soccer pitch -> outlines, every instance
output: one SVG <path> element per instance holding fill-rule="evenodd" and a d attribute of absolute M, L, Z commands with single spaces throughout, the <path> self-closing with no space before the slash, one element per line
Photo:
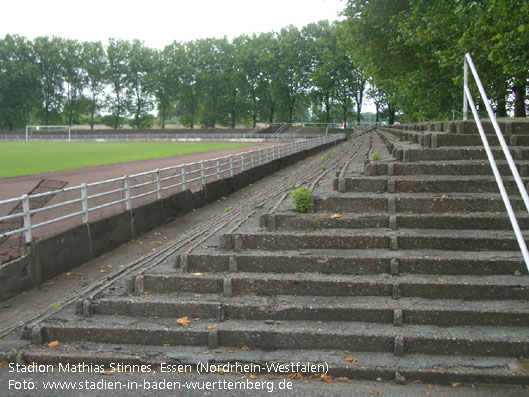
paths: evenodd
<path fill-rule="evenodd" d="M 72 169 L 165 157 L 255 145 L 255 143 L 201 142 L 115 142 L 109 143 L 95 142 L 6 142 L 0 144 L 0 178 L 10 177 Z"/>

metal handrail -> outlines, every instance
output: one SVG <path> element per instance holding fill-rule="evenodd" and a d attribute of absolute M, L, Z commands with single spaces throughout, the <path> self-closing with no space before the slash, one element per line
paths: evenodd
<path fill-rule="evenodd" d="M 529 253 L 523 236 L 520 229 L 498 169 L 488 142 L 468 85 L 468 68 L 470 67 L 472 74 L 477 85 L 482 99 L 485 104 L 487 111 L 504 154 L 517 185 L 526 208 L 529 213 L 529 197 L 517 169 L 509 149 L 506 143 L 493 111 L 474 64 L 469 53 L 466 53 L 464 63 L 464 92 L 463 115 L 464 120 L 468 120 L 468 105 L 470 104 L 471 109 L 490 164 L 510 220 L 527 268 L 529 272 Z"/>
<path fill-rule="evenodd" d="M 23 212 L 0 217 L 0 222 L 17 218 L 23 218 L 23 227 L 0 234 L 0 238 L 10 237 L 15 234 L 24 233 L 27 245 L 33 241 L 32 230 L 74 217 L 83 216 L 83 223 L 88 223 L 88 213 L 125 202 L 127 211 L 131 209 L 133 200 L 143 197 L 156 194 L 161 198 L 161 192 L 170 189 L 180 187 L 185 191 L 189 188 L 188 184 L 194 181 L 201 181 L 202 186 L 206 183 L 208 178 L 216 177 L 217 181 L 225 175 L 233 176 L 240 170 L 244 171 L 276 159 L 280 157 L 284 157 L 302 150 L 314 147 L 343 138 L 345 134 L 336 134 L 303 141 L 280 145 L 280 146 L 235 154 L 193 163 L 183 164 L 103 181 L 96 182 L 43 193 L 0 201 L 0 206 L 22 202 Z M 30 199 L 73 191 L 80 191 L 80 198 L 61 202 L 38 209 L 30 209 Z M 81 203 L 82 211 L 72 210 L 66 215 L 48 220 L 37 224 L 32 224 L 32 215 L 78 203 Z M 88 206 L 91 200 L 117 193 L 122 193 L 126 197 L 93 207 Z M 122 181 L 123 187 L 116 189 L 112 187 L 108 190 L 89 195 L 86 188 L 100 186 Z M 132 191 L 138 188 L 156 184 L 156 189 L 134 195 Z M 134 184 L 134 178 L 151 176 L 155 179 Z M 178 174 L 161 177 L 160 173 L 164 171 L 176 171 L 178 168 L 182 172 Z M 162 186 L 161 182 L 176 178 L 178 180 L 169 186 Z M 199 164 L 199 168 L 189 169 Z"/>

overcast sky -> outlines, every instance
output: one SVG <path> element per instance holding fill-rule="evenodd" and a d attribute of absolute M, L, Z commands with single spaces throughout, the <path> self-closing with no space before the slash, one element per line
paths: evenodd
<path fill-rule="evenodd" d="M 309 23 L 325 19 L 330 21 L 338 19 L 338 14 L 345 6 L 346 0 L 150 0 L 9 0 L 0 2 L 0 37 L 10 34 L 18 34 L 30 39 L 40 36 L 56 36 L 84 41 L 101 41 L 105 44 L 108 38 L 139 39 L 145 42 L 148 47 L 161 48 L 175 40 L 182 42 L 201 38 L 226 36 L 230 39 L 242 34 L 276 31 L 291 24 L 301 28 Z"/>

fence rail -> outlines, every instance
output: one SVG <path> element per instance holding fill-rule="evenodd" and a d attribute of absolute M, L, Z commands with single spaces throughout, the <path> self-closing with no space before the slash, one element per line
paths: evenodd
<path fill-rule="evenodd" d="M 88 223 L 93 214 L 109 207 L 124 206 L 127 211 L 144 203 L 146 199 L 151 200 L 153 196 L 159 199 L 174 193 L 187 190 L 195 191 L 202 189 L 206 183 L 233 176 L 242 172 L 292 154 L 344 138 L 344 134 L 335 134 L 307 140 L 302 140 L 258 150 L 191 163 L 178 165 L 127 176 L 91 183 L 83 183 L 77 186 L 0 201 L 0 210 L 15 206 L 22 203 L 22 212 L 0 216 L 0 223 L 18 218 L 23 218 L 23 226 L 0 234 L 0 240 L 23 232 L 26 244 L 30 244 L 34 238 L 34 231 L 40 228 L 78 217 L 84 223 Z M 69 198 L 41 208 L 31 209 L 31 201 L 49 196 L 57 197 L 66 193 Z M 63 211 L 58 215 L 43 217 L 42 215 L 59 209 Z M 103 213 L 101 217 L 108 216 L 108 213 Z M 102 200 L 108 197 L 108 201 Z"/>
<path fill-rule="evenodd" d="M 67 134 L 46 134 L 32 135 L 27 140 L 24 134 L 0 134 L 0 141 L 52 141 L 98 141 L 102 142 L 139 141 L 171 141 L 175 142 L 180 141 L 221 140 L 234 141 L 241 140 L 251 142 L 274 141 L 285 141 L 293 139 L 310 139 L 324 134 L 304 133 L 288 133 L 274 135 L 270 134 L 221 134 L 217 133 L 211 134 L 112 134 L 83 134 L 72 132 L 71 136 Z"/>

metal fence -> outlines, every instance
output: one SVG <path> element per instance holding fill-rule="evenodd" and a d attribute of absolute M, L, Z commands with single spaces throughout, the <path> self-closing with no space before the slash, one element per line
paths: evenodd
<path fill-rule="evenodd" d="M 137 142 L 152 141 L 171 142 L 194 141 L 201 141 L 205 140 L 212 141 L 240 141 L 242 140 L 250 142 L 277 141 L 285 141 L 295 139 L 308 139 L 317 137 L 324 134 L 306 133 L 288 133 L 274 135 L 272 134 L 223 134 L 221 133 L 207 134 L 184 133 L 180 134 L 126 134 L 122 133 L 118 134 L 83 134 L 72 131 L 71 137 L 67 134 L 45 134 L 33 135 L 27 140 L 32 141 L 60 141 L 123 142 Z M 26 141 L 26 136 L 22 134 L 0 134 L 0 141 L 13 142 Z"/>
<path fill-rule="evenodd" d="M 336 134 L 308 140 L 302 140 L 258 150 L 192 163 L 179 165 L 92 183 L 84 183 L 80 185 L 33 195 L 26 195 L 8 200 L 0 201 L 0 224 L 22 219 L 22 226 L 0 234 L 0 240 L 23 233 L 26 245 L 35 239 L 58 233 L 74 226 L 110 216 L 110 215 L 134 208 L 149 202 L 154 198 L 160 199 L 185 190 L 195 191 L 201 190 L 206 183 L 230 177 L 255 167 L 289 155 L 344 138 L 344 134 Z M 48 196 L 53 198 L 46 207 L 36 208 L 30 204 Z M 23 211 L 11 213 L 21 202 Z"/>

